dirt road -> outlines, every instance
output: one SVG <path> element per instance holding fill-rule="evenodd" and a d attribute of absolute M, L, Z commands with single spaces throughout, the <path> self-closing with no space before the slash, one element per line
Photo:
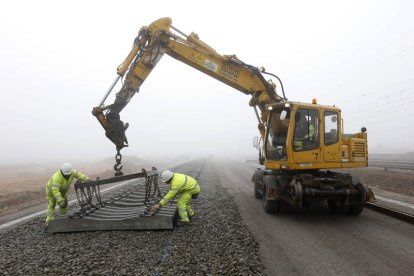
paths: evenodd
<path fill-rule="evenodd" d="M 244 222 L 260 244 L 260 252 L 268 275 L 411 275 L 414 268 L 414 226 L 388 217 L 367 209 L 358 217 L 332 215 L 325 205 L 313 206 L 309 209 L 301 210 L 287 210 L 283 213 L 278 215 L 269 215 L 264 213 L 261 205 L 261 201 L 254 198 L 250 180 L 255 168 L 243 163 L 220 160 L 214 160 L 215 171 L 210 173 L 218 175 L 219 182 L 235 199 Z"/>

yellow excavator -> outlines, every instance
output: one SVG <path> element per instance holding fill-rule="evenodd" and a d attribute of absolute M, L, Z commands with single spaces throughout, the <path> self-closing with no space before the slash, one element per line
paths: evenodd
<path fill-rule="evenodd" d="M 173 26 L 171 18 L 162 18 L 147 26 L 142 27 L 134 41 L 132 49 L 124 61 L 117 69 L 117 77 L 97 107 L 93 107 L 93 113 L 105 130 L 107 136 L 117 147 L 115 175 L 122 175 L 122 167 L 120 150 L 129 145 L 125 133 L 129 125 L 120 120 L 120 112 L 127 105 L 164 54 L 168 55 L 250 96 L 249 104 L 257 116 L 260 138 L 255 137 L 253 144 L 259 151 L 259 162 L 266 169 L 257 169 L 252 178 L 255 197 L 263 200 L 263 207 L 266 213 L 279 213 L 282 205 L 289 204 L 302 207 L 308 206 L 312 201 L 326 200 L 332 212 L 336 213 L 356 215 L 360 214 L 366 201 L 374 201 L 374 196 L 371 190 L 349 174 L 330 171 L 333 169 L 361 167 L 368 166 L 367 134 L 365 127 L 357 134 L 343 134 L 343 121 L 340 108 L 334 106 L 320 105 L 314 100 L 310 103 L 288 101 L 285 95 L 282 82 L 277 76 L 266 71 L 263 67 L 259 68 L 243 62 L 234 55 L 221 55 L 211 47 L 199 39 L 198 35 L 194 33 L 187 35 Z M 105 101 L 121 77 L 124 83 L 112 104 L 104 105 Z M 277 93 L 275 82 L 265 79 L 265 75 L 272 77 L 280 84 L 281 95 Z"/>

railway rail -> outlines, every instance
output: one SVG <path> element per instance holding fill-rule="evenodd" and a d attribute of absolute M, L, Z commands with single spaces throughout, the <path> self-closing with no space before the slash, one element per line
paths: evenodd
<path fill-rule="evenodd" d="M 366 202 L 366 207 L 367 207 L 373 210 L 386 215 L 402 220 L 411 224 L 414 224 L 414 216 L 408 213 L 404 212 L 391 208 L 375 203 Z"/>
<path fill-rule="evenodd" d="M 410 170 L 414 170 L 414 160 L 393 160 L 375 159 L 369 159 L 368 163 L 370 167 L 376 167 L 388 169 L 393 169 Z"/>

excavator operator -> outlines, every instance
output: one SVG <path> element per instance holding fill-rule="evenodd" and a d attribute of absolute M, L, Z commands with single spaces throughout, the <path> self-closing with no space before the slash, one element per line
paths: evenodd
<path fill-rule="evenodd" d="M 316 140 L 316 136 L 317 130 L 315 126 L 315 119 L 312 115 L 308 115 L 304 116 L 304 113 L 298 113 L 300 114 L 299 119 L 296 124 L 295 130 L 294 141 L 294 150 L 299 150 L 297 151 L 309 149 L 315 146 L 318 141 L 314 141 Z"/>
<path fill-rule="evenodd" d="M 170 190 L 159 203 L 152 206 L 148 211 L 156 212 L 170 200 L 172 200 L 178 193 L 179 197 L 177 203 L 178 210 L 180 218 L 182 223 L 188 223 L 190 218 L 194 217 L 195 213 L 190 204 L 191 199 L 196 199 L 200 192 L 200 187 L 197 181 L 193 178 L 184 174 L 174 173 L 169 170 L 164 170 L 161 175 L 162 181 L 169 185 L 170 185 Z"/>

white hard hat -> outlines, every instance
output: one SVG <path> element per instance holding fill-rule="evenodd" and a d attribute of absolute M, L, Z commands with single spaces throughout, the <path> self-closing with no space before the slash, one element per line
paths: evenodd
<path fill-rule="evenodd" d="M 61 169 L 62 173 L 66 176 L 71 174 L 72 172 L 72 165 L 69 163 L 64 163 L 61 167 Z"/>
<path fill-rule="evenodd" d="M 162 173 L 161 178 L 163 182 L 166 182 L 173 178 L 173 174 L 172 171 L 168 170 L 164 170 Z"/>

